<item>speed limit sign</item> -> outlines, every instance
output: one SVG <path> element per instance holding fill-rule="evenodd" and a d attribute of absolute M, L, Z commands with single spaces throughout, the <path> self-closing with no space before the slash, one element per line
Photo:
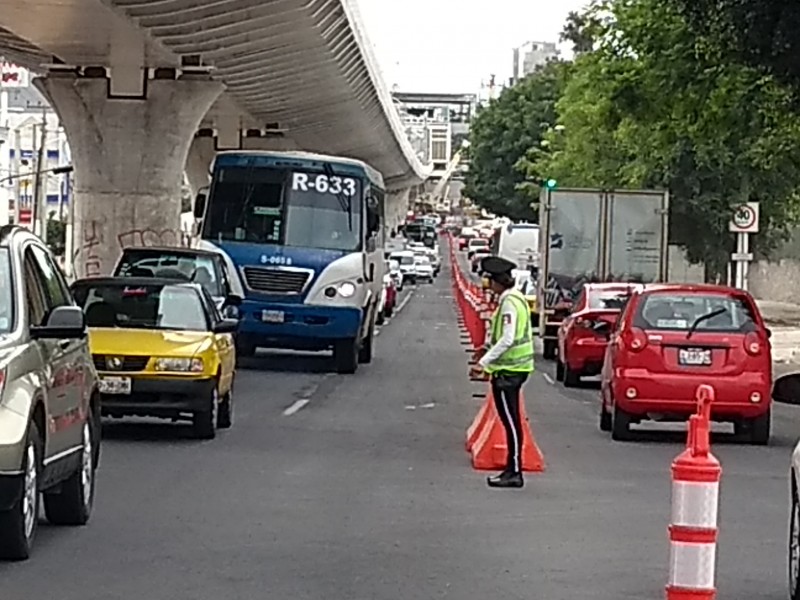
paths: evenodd
<path fill-rule="evenodd" d="M 733 207 L 733 212 L 730 223 L 729 231 L 737 233 L 757 233 L 759 229 L 759 202 L 747 202 Z"/>

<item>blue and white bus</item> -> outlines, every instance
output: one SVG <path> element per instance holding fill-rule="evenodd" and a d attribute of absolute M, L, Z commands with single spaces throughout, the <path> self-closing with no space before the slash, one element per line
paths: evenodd
<path fill-rule="evenodd" d="M 252 356 L 258 347 L 320 351 L 332 349 L 338 373 L 354 373 L 359 363 L 368 363 L 372 360 L 374 323 L 377 316 L 384 275 L 383 247 L 385 234 L 383 223 L 385 189 L 381 174 L 363 162 L 351 159 L 300 152 L 236 151 L 217 154 L 212 170 L 212 179 L 207 198 L 199 194 L 194 211 L 200 223 L 201 246 L 220 248 L 229 258 L 242 283 L 243 298 L 237 342 L 239 356 Z"/>

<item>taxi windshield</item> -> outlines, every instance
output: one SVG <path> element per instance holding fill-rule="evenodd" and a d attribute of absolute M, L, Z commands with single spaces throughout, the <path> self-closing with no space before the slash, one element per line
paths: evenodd
<path fill-rule="evenodd" d="M 88 327 L 195 331 L 208 331 L 209 326 L 205 310 L 197 290 L 190 287 L 168 284 L 127 285 L 114 283 L 115 284 L 78 284 L 73 291 L 76 301 L 84 310 Z"/>

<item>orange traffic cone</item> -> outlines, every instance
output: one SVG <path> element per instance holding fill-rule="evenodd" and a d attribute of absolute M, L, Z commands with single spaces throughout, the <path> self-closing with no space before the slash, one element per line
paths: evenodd
<path fill-rule="evenodd" d="M 488 421 L 492 418 L 494 412 L 491 396 L 487 395 L 478 413 L 467 431 L 466 440 L 466 451 L 471 452 L 472 448 L 486 426 Z"/>
<path fill-rule="evenodd" d="M 487 402 L 489 415 L 483 419 L 484 424 L 470 448 L 473 468 L 477 470 L 499 470 L 505 468 L 507 459 L 507 448 L 505 430 L 494 407 L 493 399 L 490 391 L 487 397 Z M 524 407 L 524 399 L 520 398 L 520 413 L 523 431 L 522 454 L 522 469 L 526 472 L 543 472 L 545 468 L 543 455 L 533 436 Z"/>

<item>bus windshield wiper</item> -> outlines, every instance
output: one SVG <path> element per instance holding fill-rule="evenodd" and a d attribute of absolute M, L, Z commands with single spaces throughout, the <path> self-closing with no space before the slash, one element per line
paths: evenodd
<path fill-rule="evenodd" d="M 727 308 L 723 307 L 714 310 L 699 317 L 693 322 L 688 331 L 686 339 L 690 339 L 692 335 L 698 327 L 700 323 L 718 316 L 723 314 L 727 312 Z"/>
<path fill-rule="evenodd" d="M 340 187 L 340 191 L 335 194 L 342 210 L 348 214 L 348 226 L 350 231 L 353 231 L 352 216 L 352 198 L 348 198 L 341 190 L 341 185 Z M 323 169 L 327 177 L 330 179 L 338 177 L 329 163 L 324 163 Z"/>

